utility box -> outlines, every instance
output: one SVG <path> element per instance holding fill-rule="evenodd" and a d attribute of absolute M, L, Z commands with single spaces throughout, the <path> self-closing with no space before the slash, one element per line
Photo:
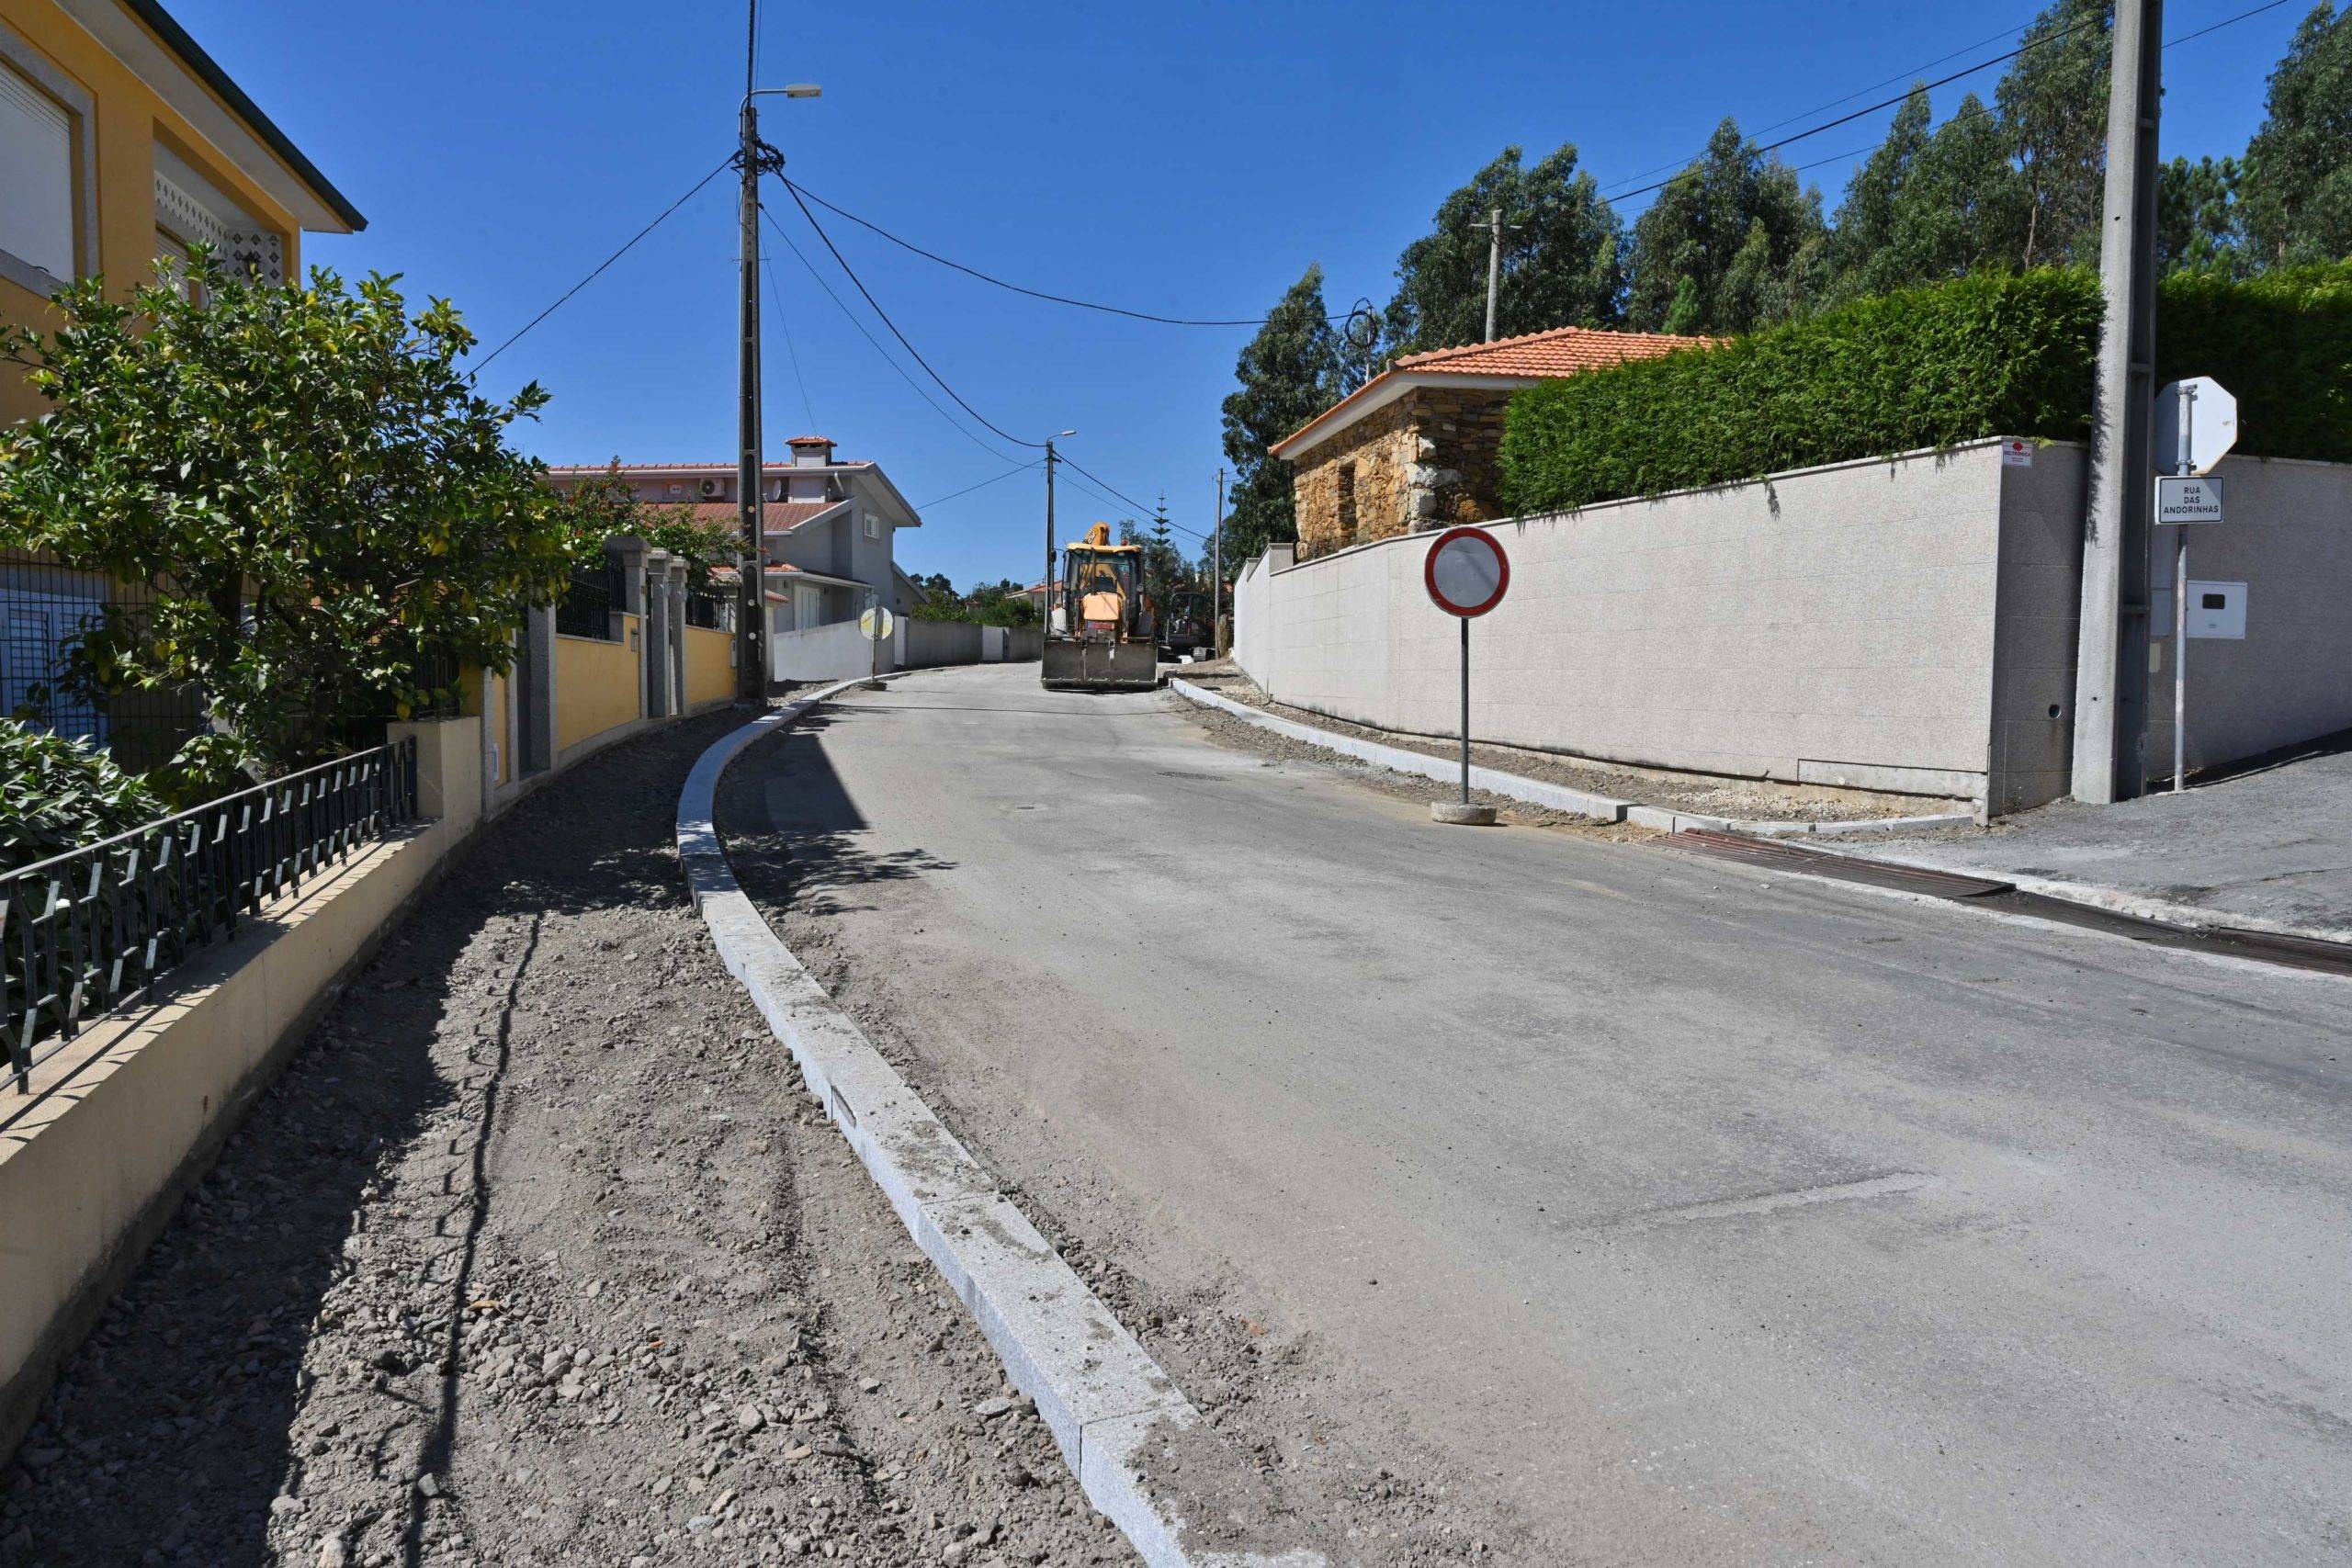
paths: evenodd
<path fill-rule="evenodd" d="M 2190 581 L 2187 628 L 2190 639 L 2245 640 L 2248 585 L 2244 582 Z M 2173 594 L 2169 583 L 2151 588 L 2151 634 L 2158 641 L 2170 640 L 2174 628 Z M 2162 668 L 2161 664 L 2152 662 L 2152 671 Z"/>

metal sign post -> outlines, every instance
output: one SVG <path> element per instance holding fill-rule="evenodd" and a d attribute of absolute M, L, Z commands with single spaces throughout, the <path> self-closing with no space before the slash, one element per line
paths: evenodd
<path fill-rule="evenodd" d="M 2186 789 L 2186 675 L 2188 596 L 2188 525 L 2222 522 L 2222 487 L 2219 479 L 2204 479 L 2233 445 L 2237 433 L 2235 399 L 2211 378 L 2188 378 L 2161 389 L 2154 409 L 2157 452 L 2172 450 L 2174 475 L 2156 479 L 2155 524 L 2176 525 L 2173 581 L 2173 793 Z"/>
<path fill-rule="evenodd" d="M 880 689 L 882 685 L 879 668 L 881 644 L 892 636 L 895 626 L 895 617 L 890 610 L 871 602 L 873 596 L 869 594 L 869 607 L 862 612 L 858 623 L 860 631 L 873 645 L 869 678 L 864 682 L 866 689 Z"/>
<path fill-rule="evenodd" d="M 1460 825 L 1491 825 L 1496 819 L 1495 808 L 1472 805 L 1470 779 L 1470 621 L 1491 611 L 1501 602 L 1510 583 L 1510 561 L 1498 542 L 1480 528 L 1464 526 L 1448 529 L 1433 542 L 1425 559 L 1425 587 L 1434 604 L 1460 620 L 1461 718 L 1460 728 L 1460 800 L 1433 802 L 1430 814 L 1436 821 Z"/>

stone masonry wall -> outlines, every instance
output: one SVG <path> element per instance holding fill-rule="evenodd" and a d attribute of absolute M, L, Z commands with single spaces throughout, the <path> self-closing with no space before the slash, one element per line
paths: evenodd
<path fill-rule="evenodd" d="M 1294 490 L 1300 559 L 1310 558 L 1357 544 L 1406 532 L 1405 479 L 1415 440 L 1408 423 L 1408 400 L 1398 399 L 1304 453 L 1295 461 Z M 1351 531 L 1342 525 L 1340 469 L 1353 463 L 1354 524 Z"/>
<path fill-rule="evenodd" d="M 1508 406 L 1508 390 L 1416 389 L 1303 454 L 1295 461 L 1294 488 L 1300 560 L 1411 531 L 1491 520 L 1501 515 L 1499 451 Z M 1341 468 L 1353 463 L 1354 527 L 1349 531 L 1341 520 Z"/>

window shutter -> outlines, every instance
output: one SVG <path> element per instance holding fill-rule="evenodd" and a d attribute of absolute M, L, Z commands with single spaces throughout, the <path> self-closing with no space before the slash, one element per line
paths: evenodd
<path fill-rule="evenodd" d="M 73 116 L 13 68 L 0 62 L 0 248 L 66 282 L 76 276 L 74 238 Z"/>

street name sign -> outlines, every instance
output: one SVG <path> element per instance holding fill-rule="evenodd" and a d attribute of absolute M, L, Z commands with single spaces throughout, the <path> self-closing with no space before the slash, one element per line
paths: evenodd
<path fill-rule="evenodd" d="M 1432 543 L 1425 560 L 1425 585 L 1431 599 L 1442 610 L 1465 619 L 1487 614 L 1500 603 L 1510 581 L 1509 560 L 1499 543 L 1482 529 L 1465 526 L 1448 529 Z"/>
<path fill-rule="evenodd" d="M 2233 446 L 2238 432 L 2238 406 L 2233 395 L 2211 378 L 2198 377 L 2169 383 L 2154 395 L 2154 427 L 2151 456 L 2156 466 L 2193 475 L 2207 475 Z"/>
<path fill-rule="evenodd" d="M 2223 520 L 2223 482 L 2220 478 L 2185 475 L 2157 477 L 2155 524 L 2164 525 L 2221 524 Z"/>

